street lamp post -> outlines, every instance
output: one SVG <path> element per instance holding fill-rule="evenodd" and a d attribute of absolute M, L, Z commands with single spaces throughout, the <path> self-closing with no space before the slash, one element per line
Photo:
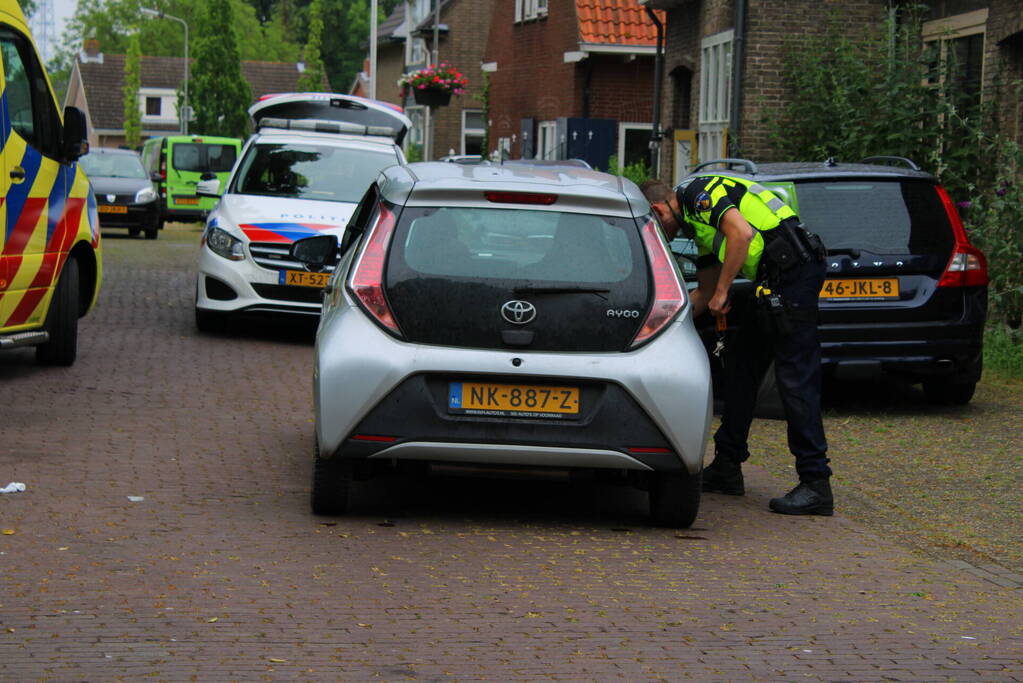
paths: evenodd
<path fill-rule="evenodd" d="M 189 47 L 188 42 L 188 25 L 185 20 L 165 13 L 161 11 L 148 8 L 139 8 L 143 14 L 159 18 L 173 20 L 179 22 L 184 28 L 184 69 L 183 92 L 183 100 L 182 105 L 179 109 L 179 115 L 182 134 L 188 134 L 188 120 L 190 112 L 188 105 L 188 88 L 189 72 L 188 51 Z"/>

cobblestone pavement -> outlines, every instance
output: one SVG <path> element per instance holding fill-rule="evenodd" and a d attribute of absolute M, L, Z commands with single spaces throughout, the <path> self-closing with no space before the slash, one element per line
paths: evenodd
<path fill-rule="evenodd" d="M 0 681 L 527 681 L 1023 681 L 1023 593 L 1011 579 L 1000 585 L 969 566 L 920 555 L 845 518 L 789 518 L 767 513 L 766 502 L 787 484 L 751 468 L 746 498 L 707 495 L 696 528 L 683 532 L 646 528 L 644 496 L 626 489 L 556 482 L 394 478 L 363 486 L 351 517 L 316 519 L 308 510 L 311 447 L 311 331 L 244 325 L 225 336 L 199 335 L 191 324 L 196 231 L 176 226 L 154 241 L 107 238 L 107 277 L 98 309 L 82 322 L 80 358 L 72 369 L 37 368 L 29 350 L 0 354 L 0 485 L 22 480 L 28 491 L 0 496 Z"/>

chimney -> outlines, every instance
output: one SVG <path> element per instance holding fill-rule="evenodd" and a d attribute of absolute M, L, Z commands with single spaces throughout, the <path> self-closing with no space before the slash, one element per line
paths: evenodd
<path fill-rule="evenodd" d="M 103 53 L 99 51 L 100 43 L 97 39 L 92 38 L 83 41 L 83 48 L 79 55 L 81 63 L 97 63 L 102 64 L 104 59 Z"/>

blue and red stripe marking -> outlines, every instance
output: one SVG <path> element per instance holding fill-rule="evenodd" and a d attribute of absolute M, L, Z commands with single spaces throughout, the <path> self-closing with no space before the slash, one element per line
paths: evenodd
<path fill-rule="evenodd" d="M 325 230 L 336 229 L 340 226 L 329 224 L 311 224 L 287 222 L 271 222 L 273 223 L 241 224 L 238 226 L 252 242 L 290 243 L 303 238 L 316 235 Z"/>

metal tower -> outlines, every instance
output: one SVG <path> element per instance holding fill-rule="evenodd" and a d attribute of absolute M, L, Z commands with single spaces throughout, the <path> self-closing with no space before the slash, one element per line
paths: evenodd
<path fill-rule="evenodd" d="M 53 0 L 37 0 L 35 12 L 31 16 L 29 22 L 35 40 L 45 62 L 49 62 L 57 45 L 56 25 Z"/>

